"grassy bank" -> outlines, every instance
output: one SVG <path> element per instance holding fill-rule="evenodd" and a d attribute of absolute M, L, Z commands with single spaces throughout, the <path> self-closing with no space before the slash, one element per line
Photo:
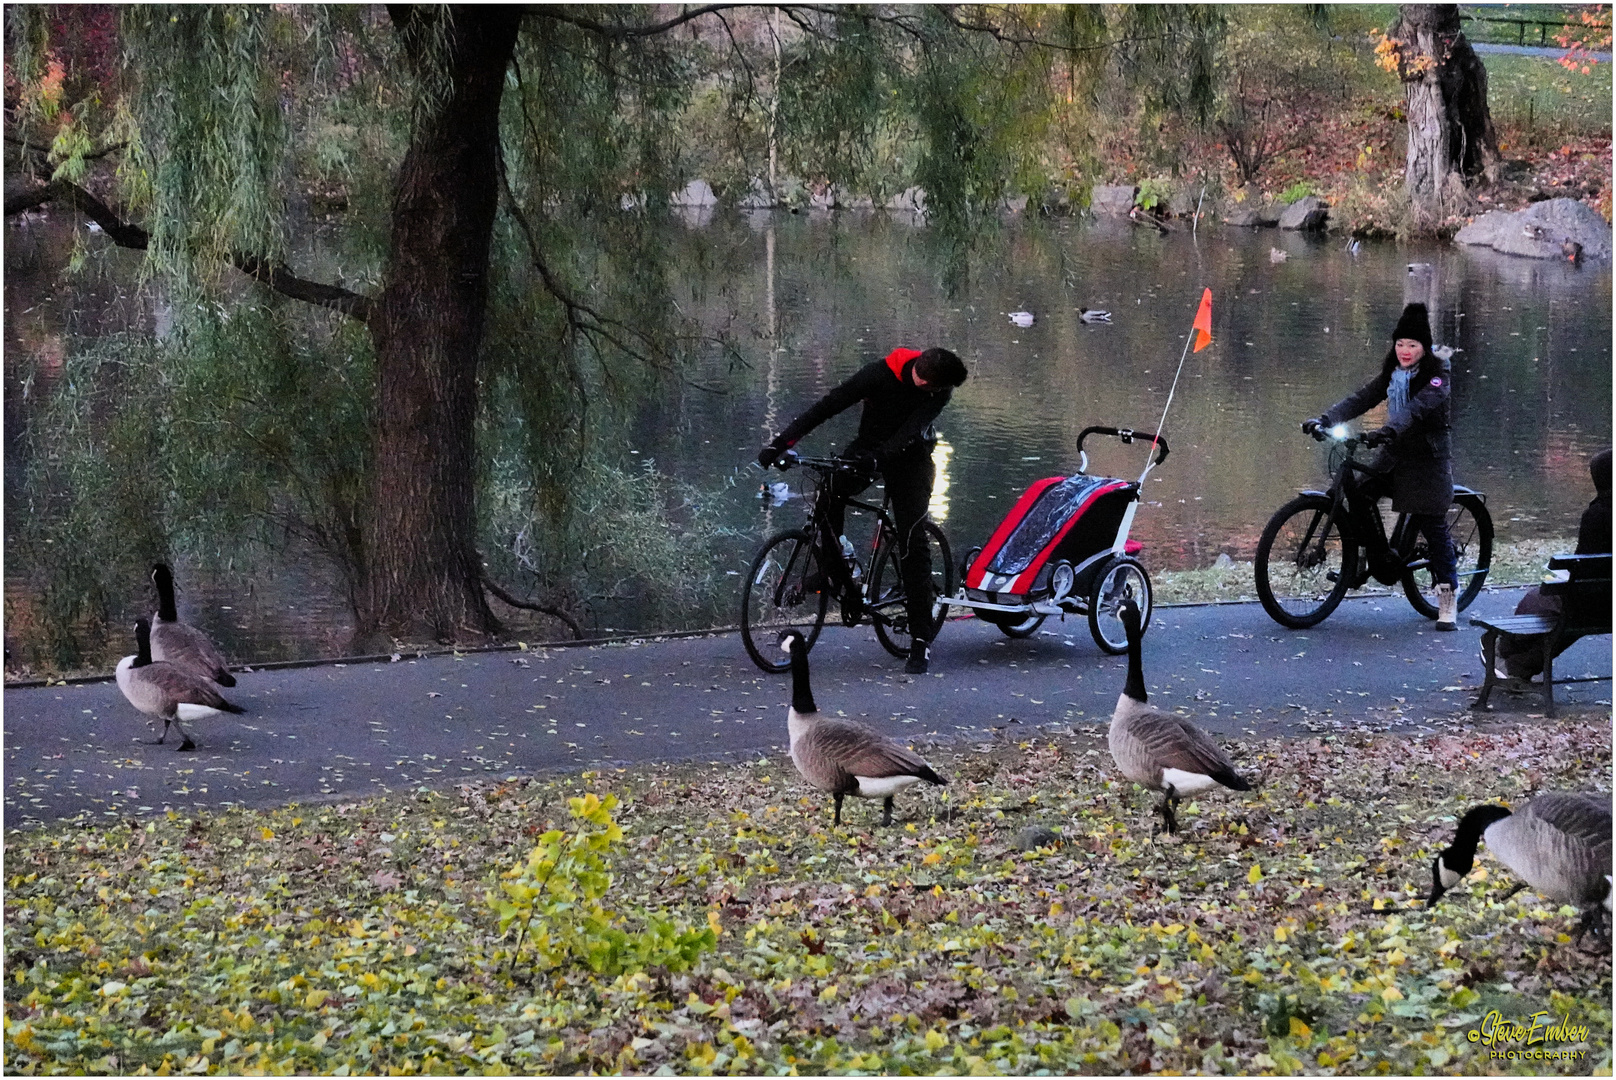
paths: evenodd
<path fill-rule="evenodd" d="M 1418 903 L 1456 815 L 1475 802 L 1609 784 L 1609 716 L 1415 738 L 1366 735 L 1237 743 L 1237 765 L 1262 783 L 1250 798 L 1209 797 L 1183 807 L 1184 840 L 1151 839 L 1146 793 L 1116 779 L 1102 742 L 1087 735 L 923 750 L 951 782 L 946 793 L 904 794 L 896 827 L 874 830 L 878 806 L 850 804 L 844 828 L 831 829 L 829 805 L 780 758 L 736 766 L 650 767 L 323 807 L 209 814 L 7 835 L 5 1055 L 9 1073 L 344 1072 L 966 1073 L 1609 1073 L 1611 962 L 1567 943 L 1575 919 L 1527 892 L 1500 900 L 1508 875 L 1490 857 L 1434 911 Z M 1543 1010 L 1586 1030 L 1563 1060 L 1496 1060 L 1469 1035 L 1491 1016 L 1521 1022 Z M 1055 845 L 1024 853 L 1015 841 L 1030 824 L 1059 829 Z M 523 862 L 537 843 L 556 859 Z M 612 793 L 622 805 L 581 800 Z"/>
<path fill-rule="evenodd" d="M 1233 562 L 1227 565 L 1190 570 L 1152 572 L 1151 578 L 1156 603 L 1200 603 L 1222 601 L 1256 600 L 1253 563 Z M 1550 539 L 1495 543 L 1487 584 L 1494 586 L 1518 586 L 1539 584 L 1550 556 L 1575 550 L 1575 539 Z M 1351 596 L 1369 595 L 1376 592 L 1390 594 L 1391 590 L 1377 585 L 1347 594 Z"/>

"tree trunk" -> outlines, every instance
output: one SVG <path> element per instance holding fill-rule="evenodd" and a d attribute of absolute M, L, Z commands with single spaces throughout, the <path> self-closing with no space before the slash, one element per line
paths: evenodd
<path fill-rule="evenodd" d="M 393 196 L 391 248 L 385 282 L 370 321 L 377 361 L 376 486 L 372 494 L 365 593 L 359 633 L 445 641 L 495 633 L 500 628 L 484 597 L 482 567 L 476 548 L 476 473 L 477 363 L 484 329 L 491 239 L 498 198 L 498 116 L 503 87 L 521 17 L 519 8 L 492 5 L 391 9 L 402 40 L 424 80 L 440 79 L 441 92 L 424 91 Z"/>
<path fill-rule="evenodd" d="M 1487 102 L 1487 71 L 1463 36 L 1457 5 L 1402 5 L 1399 20 L 1388 35 L 1396 46 L 1397 70 L 1406 87 L 1408 134 L 1406 181 L 1417 231 L 1428 231 L 1463 207 L 1466 185 L 1478 178 L 1495 179 L 1500 156 Z"/>

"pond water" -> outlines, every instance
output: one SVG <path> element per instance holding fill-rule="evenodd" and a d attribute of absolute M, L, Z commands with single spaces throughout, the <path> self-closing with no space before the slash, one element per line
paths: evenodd
<path fill-rule="evenodd" d="M 1361 244 L 1267 230 L 1179 229 L 1165 237 L 1120 221 L 1010 219 L 962 258 L 945 249 L 932 229 L 883 214 L 718 213 L 670 221 L 667 241 L 681 268 L 686 311 L 733 342 L 745 364 L 713 356 L 683 385 L 645 402 L 622 460 L 646 462 L 713 495 L 736 536 L 722 557 L 739 572 L 766 531 L 799 523 L 801 503 L 768 509 L 753 496 L 765 476 L 751 463 L 758 447 L 839 380 L 898 345 L 950 347 L 973 372 L 938 422 L 943 438 L 934 508 L 958 555 L 984 541 L 1029 482 L 1076 469 L 1075 436 L 1091 424 L 1163 430 L 1173 453 L 1152 475 L 1133 530 L 1151 570 L 1208 566 L 1221 552 L 1248 559 L 1267 516 L 1299 488 L 1324 484 L 1324 455 L 1297 426 L 1372 377 L 1403 303 L 1420 299 L 1432 309 L 1436 341 L 1454 346 L 1453 405 L 1456 479 L 1486 493 L 1502 541 L 1570 535 L 1591 494 L 1585 459 L 1611 441 L 1612 281 L 1610 265 L 1526 260 L 1444 245 Z M 251 597 L 243 597 L 239 575 L 180 574 L 191 617 L 225 636 L 238 657 L 262 661 L 334 654 L 347 634 L 347 616 L 328 571 L 297 551 L 255 575 Z M 48 293 L 36 244 L 7 242 L 7 354 L 37 354 L 51 327 L 91 333 L 130 300 L 105 282 Z M 1090 472 L 1137 478 L 1146 451 L 1107 440 L 1091 444 Z M 1213 345 L 1178 364 L 1203 286 L 1213 289 Z M 803 441 L 805 451 L 829 451 L 850 438 L 858 418 L 852 409 Z M 596 630 L 652 631 L 627 604 L 594 612 Z M 8 428 L 27 415 L 7 359 Z M 29 569 L 7 564 L 7 598 L 23 596 Z M 1110 323 L 1084 324 L 1079 308 L 1109 309 Z M 1031 327 L 1016 326 L 1007 314 L 1025 311 L 1036 317 Z M 8 482 L 8 510 L 27 499 Z"/>

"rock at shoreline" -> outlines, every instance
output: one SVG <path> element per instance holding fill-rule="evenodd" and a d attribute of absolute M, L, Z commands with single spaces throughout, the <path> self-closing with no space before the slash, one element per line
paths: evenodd
<path fill-rule="evenodd" d="M 704 179 L 694 179 L 685 188 L 670 197 L 670 203 L 677 207 L 711 207 L 716 205 L 718 201 L 716 195 L 711 187 Z"/>
<path fill-rule="evenodd" d="M 1325 226 L 1328 216 L 1328 204 L 1318 197 L 1309 195 L 1301 198 L 1287 206 L 1279 216 L 1278 225 L 1280 229 L 1309 231 L 1322 230 Z"/>
<path fill-rule="evenodd" d="M 1589 259 L 1607 259 L 1611 257 L 1612 229 L 1596 211 L 1576 199 L 1558 198 L 1535 203 L 1518 212 L 1491 211 L 1458 231 L 1454 238 L 1455 243 L 1471 246 L 1484 246 L 1506 254 L 1543 259 L 1565 258 L 1563 244 L 1567 239 L 1581 246 L 1582 257 Z"/>
<path fill-rule="evenodd" d="M 1126 216 L 1134 204 L 1137 188 L 1131 185 L 1099 185 L 1092 188 L 1090 209 L 1095 215 Z"/>
<path fill-rule="evenodd" d="M 1281 213 L 1279 208 L 1266 205 L 1259 205 L 1236 209 L 1223 215 L 1224 224 L 1239 227 L 1273 227 L 1279 224 Z"/>

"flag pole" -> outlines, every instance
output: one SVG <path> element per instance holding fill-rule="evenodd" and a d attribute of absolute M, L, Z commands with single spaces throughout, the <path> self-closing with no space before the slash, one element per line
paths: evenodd
<path fill-rule="evenodd" d="M 1191 333 L 1188 337 L 1163 410 L 1161 418 L 1156 427 L 1156 432 L 1149 450 L 1145 466 L 1138 482 L 1141 486 L 1152 467 L 1152 462 L 1179 379 L 1184 362 L 1201 329 L 1203 312 L 1206 317 L 1206 342 L 1197 346 L 1196 351 L 1210 341 L 1210 309 L 1211 291 L 1206 287 Z"/>

